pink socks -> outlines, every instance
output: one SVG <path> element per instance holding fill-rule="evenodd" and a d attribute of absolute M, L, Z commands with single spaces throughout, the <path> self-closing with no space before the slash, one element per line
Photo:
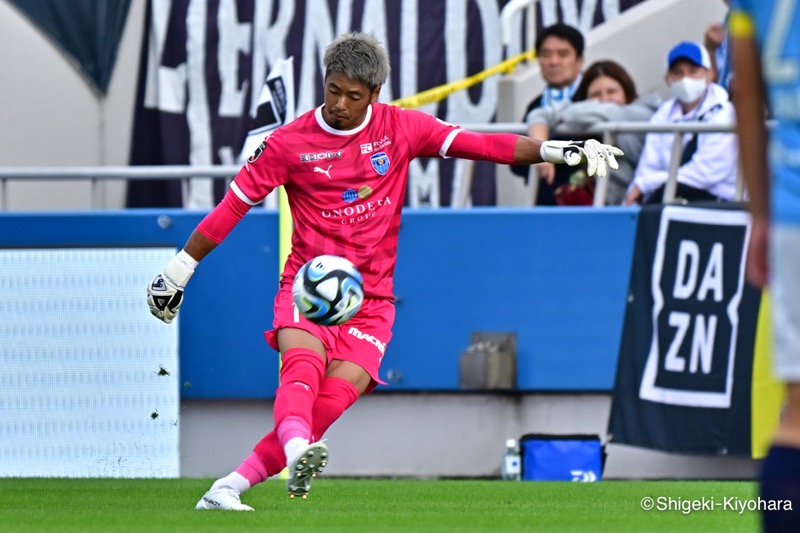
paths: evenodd
<path fill-rule="evenodd" d="M 326 365 L 321 356 L 312 350 L 297 348 L 286 351 L 283 356 L 279 388 L 277 389 L 274 410 L 275 427 L 280 441 L 284 446 L 290 440 L 294 438 L 309 440 L 311 436 L 311 429 L 312 409 L 318 394 L 325 371 Z"/>
<path fill-rule="evenodd" d="M 237 473 L 246 479 L 251 487 L 259 483 L 264 481 L 270 477 L 267 467 L 258 455 L 254 452 L 249 455 L 235 471 Z"/>
<path fill-rule="evenodd" d="M 322 383 L 319 393 L 313 406 L 311 441 L 319 440 L 332 423 L 340 417 L 343 412 L 357 400 L 358 392 L 352 384 L 344 379 L 327 377 Z M 253 455 L 257 456 L 264 468 L 264 480 L 279 473 L 287 465 L 286 456 L 277 431 L 273 431 L 268 434 L 255 446 Z M 236 470 L 249 480 L 253 486 L 253 480 L 242 470 L 252 455 Z"/>
<path fill-rule="evenodd" d="M 312 441 L 320 440 L 325 431 L 358 399 L 358 392 L 354 385 L 344 379 L 333 377 L 328 377 L 324 381 L 312 410 Z"/>

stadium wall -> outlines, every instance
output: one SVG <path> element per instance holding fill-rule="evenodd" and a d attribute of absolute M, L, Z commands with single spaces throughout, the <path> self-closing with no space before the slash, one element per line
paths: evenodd
<path fill-rule="evenodd" d="M 595 433 L 605 436 L 625 305 L 637 210 L 625 208 L 598 210 L 563 208 L 556 212 L 485 209 L 436 211 L 408 209 L 400 234 L 400 255 L 396 272 L 397 316 L 394 339 L 386 354 L 382 376 L 392 385 L 362 400 L 330 431 L 329 439 L 337 454 L 328 474 L 346 476 L 488 477 L 496 474 L 505 439 L 530 432 Z M 213 476 L 228 472 L 272 424 L 272 396 L 277 384 L 277 361 L 261 335 L 271 322 L 271 307 L 278 280 L 277 214 L 257 209 L 205 260 L 192 281 L 178 322 L 180 369 L 167 368 L 181 390 L 181 475 Z M 52 214 L 21 213 L 0 215 L 0 249 L 139 247 L 179 247 L 205 213 L 180 210 L 138 210 L 134 212 L 108 212 Z M 754 474 L 753 460 L 722 457 L 687 458 L 611 445 L 607 476 L 631 478 L 750 478 Z M 459 388 L 459 359 L 475 331 L 512 332 L 517 336 L 518 372 L 516 390 L 503 392 L 467 391 Z M 142 289 L 142 308 L 129 309 L 132 314 L 147 313 Z M 154 374 L 164 362 L 152 360 Z"/>
<path fill-rule="evenodd" d="M 610 393 L 525 393 L 515 394 L 400 392 L 374 394 L 361 399 L 325 434 L 332 458 L 323 475 L 344 477 L 473 478 L 498 478 L 505 440 L 529 433 L 597 434 L 605 439 L 611 402 Z M 225 401 L 183 400 L 181 407 L 181 475 L 189 477 L 219 477 L 233 470 L 272 426 L 272 401 Z M 621 445 L 609 444 L 604 479 L 690 479 L 701 480 L 724 479 L 748 480 L 757 478 L 758 461 L 740 457 L 679 455 Z"/>

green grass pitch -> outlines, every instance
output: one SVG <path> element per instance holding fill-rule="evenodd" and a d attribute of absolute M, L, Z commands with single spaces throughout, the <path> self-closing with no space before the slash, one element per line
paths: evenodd
<path fill-rule="evenodd" d="M 141 480 L 98 479 L 0 479 L 0 532 L 164 532 L 249 531 L 377 533 L 403 531 L 434 532 L 534 531 L 571 532 L 758 532 L 760 515 L 754 511 L 740 512 L 723 508 L 725 499 L 753 500 L 757 495 L 757 486 L 751 482 L 604 481 L 592 484 L 573 483 L 513 482 L 478 480 L 380 480 L 326 479 L 317 479 L 307 501 L 287 498 L 282 480 L 270 480 L 245 494 L 241 500 L 255 508 L 255 512 L 230 512 L 194 511 L 194 505 L 213 480 L 199 479 Z M 676 502 L 699 500 L 719 502 L 715 510 L 680 511 L 642 510 L 641 503 L 645 497 Z"/>

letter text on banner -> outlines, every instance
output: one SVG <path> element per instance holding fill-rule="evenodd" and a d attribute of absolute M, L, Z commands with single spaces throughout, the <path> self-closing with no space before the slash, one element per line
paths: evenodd
<path fill-rule="evenodd" d="M 754 455 L 752 432 L 759 427 L 754 418 L 770 415 L 767 411 L 777 410 L 775 403 L 756 401 L 753 395 L 771 394 L 775 384 L 756 384 L 753 359 L 761 292 L 744 281 L 744 262 L 750 230 L 749 215 L 738 205 L 694 204 L 697 206 L 652 206 L 643 208 L 639 217 L 631 278 L 609 427 L 613 442 L 679 453 Z"/>

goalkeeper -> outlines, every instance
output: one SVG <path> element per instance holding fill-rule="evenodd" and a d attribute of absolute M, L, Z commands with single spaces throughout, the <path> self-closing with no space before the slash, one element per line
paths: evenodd
<path fill-rule="evenodd" d="M 239 500 L 242 493 L 288 467 L 287 490 L 290 496 L 306 497 L 313 477 L 328 463 L 328 447 L 320 439 L 331 424 L 362 395 L 382 383 L 377 374 L 394 322 L 393 281 L 398 235 L 410 161 L 417 157 L 458 157 L 504 164 L 549 162 L 576 165 L 586 162 L 588 174 L 605 175 L 608 167 L 617 168 L 618 149 L 598 142 L 540 141 L 512 134 L 477 134 L 443 122 L 427 114 L 376 102 L 390 70 L 387 52 L 371 35 L 355 32 L 335 39 L 324 54 L 324 103 L 270 134 L 238 173 L 222 201 L 200 222 L 181 251 L 148 286 L 148 300 L 152 314 L 170 324 L 181 305 L 184 289 L 199 262 L 221 242 L 252 206 L 257 205 L 276 187 L 284 185 L 294 221 L 292 244 L 275 298 L 273 329 L 265 333 L 268 343 L 282 355 L 282 366 L 274 406 L 274 427 L 232 473 L 216 481 L 198 503 L 196 509 L 252 510 Z M 291 294 L 293 276 L 305 262 L 323 253 L 346 257 L 359 269 L 364 279 L 365 302 L 354 318 L 342 326 L 325 327 L 310 322 L 294 311 Z"/>

